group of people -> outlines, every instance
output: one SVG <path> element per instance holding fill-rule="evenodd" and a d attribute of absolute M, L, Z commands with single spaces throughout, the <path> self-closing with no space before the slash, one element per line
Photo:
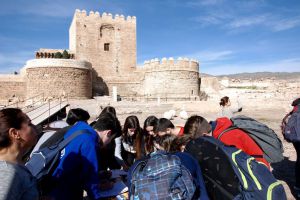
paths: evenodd
<path fill-rule="evenodd" d="M 101 179 L 101 172 L 114 169 L 122 169 L 128 171 L 127 183 L 129 190 L 134 199 L 139 199 L 138 193 L 137 178 L 142 179 L 139 173 L 144 166 L 152 163 L 148 160 L 156 158 L 154 168 L 161 172 L 169 167 L 164 166 L 158 166 L 160 156 L 173 164 L 179 162 L 187 172 L 187 177 L 191 177 L 194 188 L 186 191 L 193 191 L 192 199 L 210 199 L 201 169 L 201 165 L 195 157 L 185 151 L 185 147 L 192 141 L 202 137 L 212 137 L 229 146 L 233 146 L 251 156 L 270 170 L 270 163 L 265 159 L 263 150 L 248 134 L 238 129 L 223 132 L 233 125 L 230 119 L 235 112 L 239 112 L 243 109 L 230 110 L 230 101 L 228 97 L 223 97 L 220 103 L 223 115 L 214 121 L 208 122 L 204 117 L 197 115 L 190 116 L 183 127 L 177 127 L 169 119 L 152 116 L 147 117 L 142 127 L 137 116 L 128 116 L 122 126 L 113 107 L 105 107 L 95 121 L 88 123 L 90 116 L 88 112 L 79 108 L 70 110 L 67 117 L 66 121 L 55 122 L 47 126 L 51 131 L 41 136 L 37 145 L 38 131 L 26 114 L 16 108 L 7 108 L 0 111 L 0 199 L 7 199 L 16 200 L 21 199 L 30 200 L 37 199 L 41 196 L 46 199 L 65 200 L 70 199 L 74 200 L 83 198 L 83 191 L 86 191 L 90 199 L 102 199 L 101 191 L 108 189 L 113 185 Z M 68 138 L 79 131 L 85 132 L 75 137 L 60 153 L 59 161 L 51 173 L 46 194 L 40 192 L 36 181 L 23 164 L 31 157 L 23 157 L 30 151 L 36 152 L 43 148 L 52 146 Z M 298 157 L 296 171 L 296 182 L 295 189 L 299 189 L 299 143 L 295 145 Z M 164 191 L 164 185 L 157 187 L 153 192 Z M 300 102 L 296 106 L 300 107 Z"/>

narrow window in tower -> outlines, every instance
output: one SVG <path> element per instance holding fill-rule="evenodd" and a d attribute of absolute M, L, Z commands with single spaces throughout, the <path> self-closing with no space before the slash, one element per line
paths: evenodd
<path fill-rule="evenodd" d="M 109 43 L 105 43 L 104 46 L 104 51 L 109 51 L 109 46 L 110 44 Z"/>

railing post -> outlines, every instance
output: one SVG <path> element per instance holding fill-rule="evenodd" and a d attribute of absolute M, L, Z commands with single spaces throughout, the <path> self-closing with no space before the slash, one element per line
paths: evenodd
<path fill-rule="evenodd" d="M 50 107 L 51 109 L 50 104 L 50 98 L 48 101 L 48 124 L 50 120 Z"/>

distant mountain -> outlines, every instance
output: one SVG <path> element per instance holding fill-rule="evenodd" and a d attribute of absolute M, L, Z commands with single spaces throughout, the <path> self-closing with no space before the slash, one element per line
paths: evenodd
<path fill-rule="evenodd" d="M 215 77 L 212 75 L 204 73 L 200 73 L 199 75 L 200 79 L 202 77 Z"/>
<path fill-rule="evenodd" d="M 227 77 L 233 79 L 256 79 L 267 78 L 284 79 L 296 79 L 300 78 L 300 72 L 294 72 L 290 73 L 286 72 L 257 72 L 255 73 L 242 73 L 225 75 L 221 75 L 217 76 L 218 78 Z"/>

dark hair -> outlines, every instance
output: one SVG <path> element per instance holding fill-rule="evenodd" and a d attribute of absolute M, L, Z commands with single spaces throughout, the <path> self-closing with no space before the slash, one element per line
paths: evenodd
<path fill-rule="evenodd" d="M 154 138 L 155 142 L 162 147 L 165 151 L 170 152 L 173 141 L 178 137 L 174 136 L 176 135 L 167 134 L 160 136 L 158 135 Z"/>
<path fill-rule="evenodd" d="M 111 130 L 113 138 L 120 137 L 122 132 L 118 131 L 118 122 L 116 118 L 110 114 L 109 113 L 105 113 L 107 114 L 104 114 L 100 117 L 98 119 L 94 125 L 93 126 L 94 129 L 98 131 L 100 131 Z"/>
<path fill-rule="evenodd" d="M 155 152 L 154 151 L 154 146 L 153 139 L 154 141 L 154 136 L 148 134 L 146 128 L 149 126 L 153 126 L 153 129 L 156 124 L 158 120 L 159 119 L 154 116 L 149 116 L 149 118 L 148 116 L 144 122 L 144 129 L 145 145 L 145 149 L 147 153 Z"/>
<path fill-rule="evenodd" d="M 184 133 L 191 136 L 192 137 L 196 139 L 197 138 L 203 136 L 203 133 L 207 133 L 211 132 L 211 126 L 206 119 L 201 116 L 194 115 L 189 118 L 188 119 L 185 124 L 184 129 Z"/>
<path fill-rule="evenodd" d="M 104 114 L 109 113 L 113 115 L 115 118 L 116 116 L 116 112 L 115 108 L 111 106 L 108 106 L 104 108 L 101 112 L 99 116 L 99 117 Z"/>
<path fill-rule="evenodd" d="M 90 117 L 89 113 L 86 111 L 80 108 L 74 108 L 76 109 L 71 109 L 68 113 L 66 121 L 69 125 L 73 125 L 77 122 L 79 121 L 83 121 L 87 122 Z"/>
<path fill-rule="evenodd" d="M 137 155 L 137 159 L 141 158 L 142 154 L 142 131 L 138 118 L 135 116 L 128 116 L 125 121 L 123 129 L 123 135 L 122 133 L 123 139 L 126 143 L 131 143 L 131 141 L 133 142 L 133 146 L 135 150 Z M 136 128 L 135 133 L 133 136 L 129 136 L 128 133 L 128 129 L 130 129 L 131 128 Z"/>
<path fill-rule="evenodd" d="M 22 125 L 22 123 L 26 122 L 28 120 L 28 116 L 19 109 L 17 108 L 7 108 L 0 111 L 0 148 L 4 148 L 10 146 L 11 142 L 9 135 L 9 130 L 10 128 L 21 129 Z"/>
<path fill-rule="evenodd" d="M 170 146 L 170 147 L 169 151 L 172 152 L 176 152 L 181 151 L 181 148 L 183 145 L 186 146 L 188 142 L 192 140 L 193 138 L 189 135 L 184 135 L 180 137 L 176 137 L 172 142 Z"/>
<path fill-rule="evenodd" d="M 175 127 L 173 123 L 169 120 L 165 118 L 161 118 L 157 120 L 157 122 L 154 127 L 153 131 L 156 133 L 160 132 L 164 132 L 169 128 L 174 129 Z"/>
<path fill-rule="evenodd" d="M 229 97 L 227 96 L 223 96 L 225 97 L 221 98 L 220 103 L 219 102 L 220 106 L 224 106 L 223 107 L 228 103 L 229 99 Z"/>
<path fill-rule="evenodd" d="M 298 98 L 294 100 L 291 105 L 294 106 L 300 105 L 300 98 Z"/>

